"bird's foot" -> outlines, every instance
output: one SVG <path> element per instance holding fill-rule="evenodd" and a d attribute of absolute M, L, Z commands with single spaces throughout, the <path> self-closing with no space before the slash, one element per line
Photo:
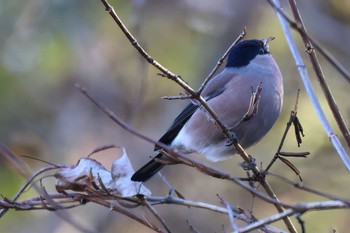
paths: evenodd
<path fill-rule="evenodd" d="M 245 161 L 240 164 L 241 167 L 245 170 L 252 170 L 255 166 L 256 168 L 256 162 L 255 158 L 254 158 L 250 155 L 249 154 L 250 161 L 248 162 Z"/>
<path fill-rule="evenodd" d="M 230 146 L 235 143 L 238 143 L 238 138 L 236 134 L 237 133 L 235 133 L 231 131 L 230 134 L 231 132 L 231 138 L 227 140 L 226 144 L 224 145 L 229 146 Z"/>

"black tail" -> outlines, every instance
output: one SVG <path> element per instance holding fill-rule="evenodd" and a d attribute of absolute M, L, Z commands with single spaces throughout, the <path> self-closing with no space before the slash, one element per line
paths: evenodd
<path fill-rule="evenodd" d="M 159 159 L 162 157 L 162 154 L 158 154 L 156 157 L 142 167 L 137 171 L 134 174 L 131 178 L 132 181 L 144 182 L 146 181 L 154 175 L 166 165 L 163 164 L 155 161 L 156 158 Z"/>
<path fill-rule="evenodd" d="M 173 123 L 166 133 L 160 138 L 159 142 L 160 142 L 167 145 L 171 145 L 172 142 L 178 134 L 184 125 L 197 109 L 199 105 L 194 105 L 193 103 L 189 103 L 185 108 L 180 114 L 174 121 Z M 156 157 L 149 162 L 138 170 L 131 178 L 132 181 L 136 181 L 143 182 L 147 180 L 157 173 L 160 169 L 162 169 L 165 165 L 161 163 L 155 161 L 156 158 L 159 159 L 163 156 L 159 153 Z M 156 146 L 155 150 L 157 150 L 161 149 Z"/>

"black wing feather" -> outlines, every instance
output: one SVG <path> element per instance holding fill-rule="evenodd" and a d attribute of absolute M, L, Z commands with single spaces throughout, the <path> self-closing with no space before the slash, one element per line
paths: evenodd
<path fill-rule="evenodd" d="M 199 106 L 192 103 L 189 103 L 185 108 L 175 119 L 170 127 L 167 131 L 158 141 L 168 145 L 172 144 L 171 143 L 176 137 L 182 128 L 185 124 L 191 117 L 196 110 L 197 110 Z M 150 161 L 138 170 L 131 178 L 132 181 L 136 181 L 143 182 L 149 179 L 165 166 L 164 164 L 158 162 L 154 159 L 161 159 L 162 155 L 163 154 L 159 153 Z M 219 95 L 223 92 L 225 88 L 223 87 L 207 95 L 205 98 L 207 101 L 210 99 L 215 97 Z M 155 147 L 155 150 L 159 150 L 160 148 Z"/>
<path fill-rule="evenodd" d="M 185 108 L 176 118 L 173 122 L 169 129 L 167 131 L 158 141 L 167 145 L 170 145 L 171 143 L 175 138 L 179 132 L 185 124 L 190 118 L 197 109 L 198 107 L 198 105 L 194 105 L 193 103 L 189 103 Z M 158 148 L 154 149 L 157 150 Z"/>
<path fill-rule="evenodd" d="M 159 142 L 161 142 L 167 145 L 170 145 L 171 143 L 185 124 L 191 117 L 196 110 L 197 110 L 199 106 L 192 103 L 189 103 L 185 108 L 175 119 L 170 127 L 167 131 L 159 140 Z M 206 100 L 207 101 L 219 95 L 224 91 L 225 87 L 221 88 L 220 89 L 208 94 L 205 98 Z M 159 149 L 156 146 L 155 150 Z"/>

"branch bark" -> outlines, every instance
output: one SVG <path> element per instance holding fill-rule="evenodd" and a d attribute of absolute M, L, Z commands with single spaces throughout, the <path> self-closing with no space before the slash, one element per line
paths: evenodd
<path fill-rule="evenodd" d="M 301 16 L 297 7 L 295 0 L 289 0 L 289 4 L 296 22 L 300 25 L 300 30 L 305 33 L 299 33 L 304 43 L 305 48 L 309 57 L 315 73 L 318 80 L 331 110 L 341 132 L 350 149 L 350 135 L 349 130 L 346 125 L 343 117 L 340 111 L 328 85 L 323 72 L 313 45 L 308 36 L 307 35 L 307 31 L 304 24 Z"/>
<path fill-rule="evenodd" d="M 284 32 L 287 41 L 292 54 L 296 63 L 299 73 L 311 102 L 317 114 L 324 129 L 338 154 L 341 158 L 346 168 L 350 173 L 350 159 L 340 141 L 336 134 L 335 134 L 324 113 L 318 100 L 309 78 L 308 73 L 295 43 L 291 34 L 291 32 L 288 26 L 288 22 L 290 22 L 289 16 L 288 18 L 281 8 L 279 0 L 267 0 L 272 6 L 276 12 Z"/>

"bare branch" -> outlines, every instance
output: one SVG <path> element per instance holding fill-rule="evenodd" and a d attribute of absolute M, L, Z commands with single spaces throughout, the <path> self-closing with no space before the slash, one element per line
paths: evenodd
<path fill-rule="evenodd" d="M 176 96 L 164 96 L 160 97 L 163 99 L 170 100 L 181 100 L 190 99 L 194 98 L 190 95 L 184 95 L 180 93 L 180 95 Z"/>
<path fill-rule="evenodd" d="M 235 224 L 233 209 L 230 203 L 224 199 L 220 197 L 219 197 L 224 206 L 226 207 L 228 214 L 229 221 L 232 228 L 234 232 L 237 232 L 238 231 L 238 227 L 236 223 Z"/>
<path fill-rule="evenodd" d="M 229 47 L 223 55 L 218 61 L 216 65 L 205 79 L 198 90 L 197 89 L 197 94 L 200 95 L 207 84 L 213 77 L 216 72 L 220 67 L 223 63 L 232 48 L 233 47 L 245 37 L 246 33 L 246 27 L 244 27 L 241 33 L 236 39 Z"/>
<path fill-rule="evenodd" d="M 166 232 L 171 233 L 171 231 L 169 227 L 168 226 L 165 221 L 158 213 L 149 203 L 146 199 L 142 198 L 142 201 L 143 203 L 151 212 L 159 221 L 166 230 Z"/>
<path fill-rule="evenodd" d="M 290 26 L 291 27 L 296 30 L 302 35 L 308 38 L 308 39 L 315 47 L 325 58 L 330 64 L 334 66 L 337 71 L 344 77 L 346 81 L 350 82 L 350 72 L 343 67 L 340 63 L 340 62 L 335 59 L 327 50 L 322 47 L 321 47 L 320 43 L 313 38 L 304 30 L 302 30 L 302 25 L 296 22 L 294 22 L 292 18 L 287 15 L 278 3 L 273 1 L 274 0 L 267 0 L 268 2 L 275 10 L 279 14 L 287 21 Z"/>
<path fill-rule="evenodd" d="M 291 8 L 292 12 L 297 23 L 301 26 L 299 30 L 306 33 L 299 33 L 304 43 L 305 48 L 310 59 L 312 65 L 324 94 L 327 100 L 329 106 L 333 114 L 334 119 L 335 119 L 342 134 L 350 149 L 350 134 L 349 130 L 346 125 L 342 115 L 333 96 L 327 83 L 316 53 L 312 43 L 308 37 L 306 31 L 306 29 L 301 16 L 297 7 L 295 0 L 289 0 L 289 4 Z"/>
<path fill-rule="evenodd" d="M 238 233 L 250 232 L 255 229 L 257 229 L 263 225 L 275 222 L 287 216 L 289 216 L 293 215 L 297 213 L 304 213 L 305 211 L 326 210 L 343 208 L 347 208 L 350 206 L 341 201 L 325 201 L 323 202 L 313 202 L 302 204 L 297 205 L 291 209 L 286 210 L 285 212 L 276 214 L 257 221 L 253 223 L 239 229 Z"/>
<path fill-rule="evenodd" d="M 268 174 L 272 176 L 274 176 L 282 180 L 286 183 L 294 186 L 294 187 L 319 196 L 327 198 L 331 200 L 336 200 L 341 201 L 350 206 L 350 200 L 348 199 L 341 198 L 341 197 L 330 194 L 316 190 L 306 186 L 301 182 L 295 182 L 288 179 L 284 177 L 277 174 L 271 173 L 269 172 Z"/>
<path fill-rule="evenodd" d="M 305 88 L 313 106 L 319 118 L 321 123 L 329 138 L 333 146 L 341 158 L 346 168 L 350 173 L 350 159 L 337 136 L 334 132 L 325 115 L 318 100 L 309 78 L 305 65 L 304 65 L 300 54 L 297 49 L 296 45 L 291 34 L 287 21 L 286 16 L 281 9 L 280 4 L 278 0 L 267 0 L 274 8 L 276 11 L 281 24 L 289 46 L 302 80 L 304 84 Z"/>
<path fill-rule="evenodd" d="M 13 208 L 20 210 L 48 209 L 49 208 L 53 210 L 66 209 L 74 205 L 68 206 L 55 206 L 58 204 L 78 202 L 80 206 L 83 200 L 96 203 L 121 213 L 145 225 L 158 232 L 165 232 L 155 226 L 124 208 L 114 204 L 113 200 L 120 199 L 116 196 L 102 197 L 95 197 L 91 195 L 86 195 L 79 193 L 70 193 L 68 194 L 45 194 L 44 197 L 35 197 L 30 199 L 14 202 L 8 200 L 0 201 L 0 207 Z M 242 211 L 232 209 L 232 206 L 230 207 L 233 215 L 237 218 L 251 223 L 248 225 L 235 230 L 235 232 L 249 232 L 254 229 L 262 228 L 261 230 L 265 231 L 262 227 L 269 229 L 267 232 L 271 231 L 276 232 L 268 224 L 275 222 L 287 216 L 290 216 L 296 214 L 301 214 L 307 211 L 339 209 L 349 208 L 350 206 L 349 202 L 345 202 L 340 200 L 336 200 L 332 201 L 312 202 L 294 205 L 282 213 L 275 214 L 260 220 L 255 220 L 253 221 L 244 217 Z M 137 198 L 121 198 L 122 200 L 140 202 L 147 201 L 149 206 L 160 204 L 172 204 L 195 207 L 196 208 L 203 208 L 220 213 L 229 214 L 228 209 L 200 202 L 171 197 L 144 197 L 144 200 Z M 52 205 L 51 201 L 49 199 L 54 200 L 55 204 Z M 282 230 L 278 230 L 278 232 L 283 232 Z M 35 206 L 39 206 L 39 208 L 35 208 Z"/>
<path fill-rule="evenodd" d="M 118 212 L 150 228 L 156 231 L 157 232 L 164 232 L 163 230 L 154 225 L 142 218 L 141 218 L 132 212 L 124 208 L 106 200 L 101 199 L 103 198 L 98 198 L 90 196 L 85 196 L 86 200 L 93 202 L 106 207 L 110 209 Z"/>
<path fill-rule="evenodd" d="M 26 178 L 29 177 L 26 181 L 25 183 L 19 190 L 12 199 L 12 201 L 16 201 L 22 194 L 25 190 L 32 182 L 36 177 L 46 171 L 56 169 L 61 165 L 49 165 L 36 171 L 34 174 L 30 175 L 31 173 L 29 169 L 23 161 L 18 158 L 16 154 L 13 153 L 3 145 L 0 145 L 0 152 L 8 158 L 21 172 Z M 5 215 L 8 210 L 9 209 L 2 209 L 0 213 L 0 218 L 4 215 Z M 34 184 L 35 189 L 40 193 L 40 189 L 35 185 Z"/>
<path fill-rule="evenodd" d="M 94 230 L 91 230 L 85 227 L 74 220 L 66 210 L 65 212 L 65 208 L 61 206 L 52 199 L 44 187 L 42 187 L 41 194 L 45 198 L 47 202 L 59 217 L 71 225 L 76 228 L 80 231 L 86 233 L 95 233 L 98 231 Z"/>
<path fill-rule="evenodd" d="M 190 224 L 188 220 L 186 221 L 190 231 L 194 233 L 200 233 L 197 229 Z"/>
<path fill-rule="evenodd" d="M 115 148 L 119 148 L 118 146 L 114 145 L 105 145 L 101 147 L 95 149 L 87 155 L 87 158 L 90 158 L 92 155 L 101 151 L 110 149 Z"/>

